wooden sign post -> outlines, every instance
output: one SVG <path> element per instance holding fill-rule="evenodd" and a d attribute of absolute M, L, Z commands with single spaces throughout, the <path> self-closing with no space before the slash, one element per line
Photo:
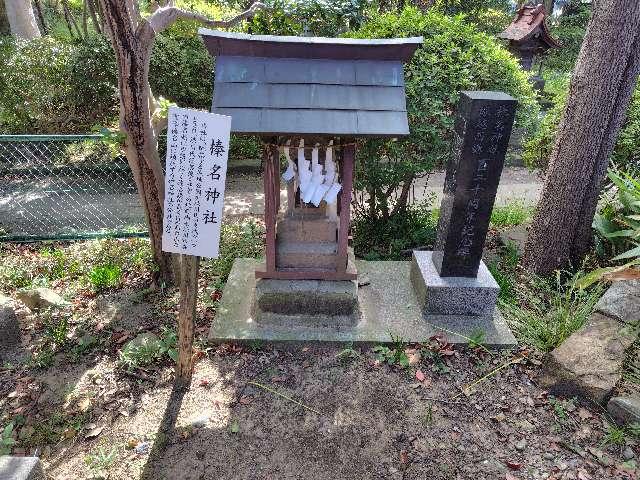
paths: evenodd
<path fill-rule="evenodd" d="M 165 193 L 162 247 L 164 251 L 180 254 L 180 305 L 178 319 L 178 334 L 179 356 L 176 368 L 176 381 L 184 385 L 189 385 L 193 368 L 192 355 L 198 284 L 199 257 L 218 258 L 230 135 L 231 117 L 193 110 L 171 107 L 169 112 L 165 182 Z"/>

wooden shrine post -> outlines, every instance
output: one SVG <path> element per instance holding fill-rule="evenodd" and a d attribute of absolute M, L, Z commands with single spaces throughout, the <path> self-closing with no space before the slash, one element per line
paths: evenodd
<path fill-rule="evenodd" d="M 340 196 L 340 215 L 339 213 L 340 222 L 338 236 L 338 257 L 337 274 L 345 274 L 348 266 L 348 239 L 350 223 L 351 199 L 353 184 L 355 145 L 354 143 L 349 143 L 343 147 L 343 157 L 341 166 L 342 184 L 342 188 Z"/>
<path fill-rule="evenodd" d="M 264 171 L 263 175 L 264 187 L 264 213 L 266 232 L 266 240 L 265 265 L 267 275 L 273 275 L 276 270 L 276 219 L 278 210 L 279 196 L 279 170 L 278 166 L 279 154 L 277 146 L 275 146 L 276 138 L 267 138 L 263 147 L 263 161 Z"/>

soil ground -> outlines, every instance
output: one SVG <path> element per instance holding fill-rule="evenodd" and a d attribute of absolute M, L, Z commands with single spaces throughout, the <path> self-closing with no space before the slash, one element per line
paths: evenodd
<path fill-rule="evenodd" d="M 52 479 L 98 478 L 86 461 L 99 452 L 116 452 L 102 473 L 108 479 L 379 479 L 572 479 L 576 480 L 637 479 L 634 462 L 623 463 L 623 446 L 603 445 L 607 422 L 601 409 L 569 399 L 554 399 L 535 385 L 541 364 L 534 353 L 524 350 L 497 353 L 467 347 L 455 350 L 434 340 L 426 345 L 406 346 L 412 364 L 406 368 L 380 362 L 370 347 L 356 350 L 312 345 L 287 348 L 256 344 L 250 348 L 227 344 L 212 348 L 202 345 L 190 390 L 173 390 L 173 367 L 169 361 L 129 372 L 117 365 L 118 350 L 139 331 L 159 330 L 159 325 L 174 318 L 157 297 L 126 289 L 74 306 L 90 318 L 92 332 L 100 336 L 100 347 L 78 357 L 69 352 L 58 354 L 49 369 L 3 369 L 0 373 L 0 410 L 9 415 L 23 414 L 30 426 L 32 447 L 16 453 L 32 453 L 37 448 Z M 35 340 L 34 317 L 25 309 L 18 312 L 25 328 L 25 345 Z M 197 330 L 202 340 L 208 328 L 207 311 L 200 311 Z M 638 447 L 631 443 L 632 453 L 639 455 Z"/>

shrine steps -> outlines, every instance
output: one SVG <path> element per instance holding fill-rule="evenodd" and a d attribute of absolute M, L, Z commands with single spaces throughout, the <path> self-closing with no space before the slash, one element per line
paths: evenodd
<path fill-rule="evenodd" d="M 337 262 L 337 242 L 295 242 L 279 241 L 276 248 L 276 265 L 278 269 L 298 268 L 311 269 L 331 269 L 335 270 Z"/>
<path fill-rule="evenodd" d="M 326 218 L 299 219 L 297 218 L 285 217 L 277 223 L 277 237 L 279 242 L 294 243 L 333 243 L 337 242 L 337 221 L 332 221 Z"/>

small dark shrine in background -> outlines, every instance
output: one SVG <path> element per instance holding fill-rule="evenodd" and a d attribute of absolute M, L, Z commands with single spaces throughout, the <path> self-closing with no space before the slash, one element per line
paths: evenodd
<path fill-rule="evenodd" d="M 255 271 L 258 278 L 298 280 L 354 280 L 356 276 L 355 262 L 349 260 L 348 242 L 355 148 L 355 139 L 359 137 L 398 137 L 409 133 L 406 109 L 403 64 L 410 59 L 423 39 L 417 38 L 378 40 L 250 35 L 201 29 L 200 33 L 211 55 L 216 57 L 214 96 L 211 112 L 232 116 L 232 133 L 259 135 L 263 141 L 266 242 L 266 268 Z M 288 168 L 284 175 L 288 191 L 286 208 L 280 212 L 280 152 L 287 158 Z M 298 162 L 290 157 L 294 151 Z"/>
<path fill-rule="evenodd" d="M 518 57 L 523 69 L 528 71 L 531 70 L 535 57 L 543 54 L 548 50 L 552 48 L 560 48 L 559 44 L 551 35 L 545 21 L 547 15 L 543 4 L 533 6 L 522 6 L 517 12 L 516 17 L 506 29 L 498 35 L 498 38 L 508 40 L 508 47 L 511 52 Z"/>

